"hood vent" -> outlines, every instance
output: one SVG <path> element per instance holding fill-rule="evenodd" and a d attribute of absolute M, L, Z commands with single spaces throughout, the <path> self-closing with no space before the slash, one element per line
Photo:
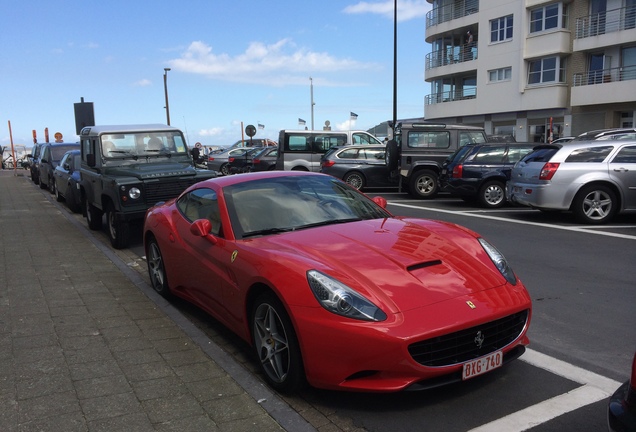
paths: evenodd
<path fill-rule="evenodd" d="M 425 268 L 433 266 L 441 265 L 443 261 L 439 260 L 432 260 L 434 261 L 430 261 L 412 265 L 407 267 L 407 271 L 411 272 L 416 270 Z"/>

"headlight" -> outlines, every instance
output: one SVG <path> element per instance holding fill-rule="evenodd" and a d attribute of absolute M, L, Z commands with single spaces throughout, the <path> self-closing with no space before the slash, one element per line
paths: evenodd
<path fill-rule="evenodd" d="M 382 321 L 387 318 L 386 314 L 380 309 L 364 297 L 349 287 L 335 279 L 315 270 L 309 270 L 307 274 L 308 283 L 315 297 L 324 308 L 333 313 L 350 318 L 367 321 Z"/>
<path fill-rule="evenodd" d="M 141 190 L 136 187 L 134 187 L 130 189 L 128 193 L 130 198 L 134 200 L 138 199 L 141 195 Z"/>
<path fill-rule="evenodd" d="M 478 240 L 493 262 L 497 268 L 507 281 L 513 285 L 516 285 L 517 279 L 513 271 L 509 265 L 505 257 L 493 246 L 483 238 L 479 238 Z"/>

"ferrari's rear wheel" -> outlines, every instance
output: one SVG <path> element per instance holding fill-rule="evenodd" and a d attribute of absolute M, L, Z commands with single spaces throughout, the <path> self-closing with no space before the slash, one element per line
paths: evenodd
<path fill-rule="evenodd" d="M 154 290 L 165 298 L 170 298 L 170 291 L 168 285 L 166 272 L 162 255 L 156 239 L 153 237 L 147 242 L 146 251 L 146 255 L 148 270 L 152 286 Z"/>
<path fill-rule="evenodd" d="M 304 384 L 304 372 L 298 340 L 291 322 L 282 303 L 274 294 L 266 293 L 258 298 L 254 304 L 251 317 L 252 323 L 253 344 L 261 368 L 268 383 L 277 391 L 292 392 L 296 390 Z"/>

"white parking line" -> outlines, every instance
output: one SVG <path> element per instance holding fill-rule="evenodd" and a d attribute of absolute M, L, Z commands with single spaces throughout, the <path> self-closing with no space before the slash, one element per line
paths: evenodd
<path fill-rule="evenodd" d="M 618 382 L 538 352 L 533 350 L 526 350 L 525 354 L 519 359 L 539 368 L 546 370 L 583 385 L 565 394 L 559 395 L 471 430 L 470 432 L 497 432 L 501 431 L 514 432 L 521 432 L 551 420 L 559 416 L 596 402 L 606 399 L 622 384 Z"/>
<path fill-rule="evenodd" d="M 613 237 L 631 240 L 636 240 L 636 236 L 595 230 L 590 227 L 562 226 L 543 223 L 516 220 L 507 218 L 465 211 L 458 211 L 424 207 L 394 202 L 389 202 L 386 204 L 395 206 L 415 209 L 436 212 L 452 214 L 478 218 L 494 220 L 504 222 L 515 223 L 525 225 L 529 225 L 547 228 L 583 233 Z M 611 227 L 605 226 L 606 230 Z"/>

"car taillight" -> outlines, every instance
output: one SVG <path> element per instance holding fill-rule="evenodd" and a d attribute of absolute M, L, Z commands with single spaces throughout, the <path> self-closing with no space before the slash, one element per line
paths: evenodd
<path fill-rule="evenodd" d="M 463 165 L 458 165 L 454 167 L 452 173 L 452 178 L 461 178 L 463 173 Z"/>
<path fill-rule="evenodd" d="M 256 164 L 260 164 L 260 159 L 253 159 L 253 163 Z"/>
<path fill-rule="evenodd" d="M 334 165 L 335 163 L 335 161 L 331 160 L 328 160 L 321 162 L 321 164 L 324 167 L 330 167 Z"/>
<path fill-rule="evenodd" d="M 214 161 L 214 157 L 213 156 L 209 156 L 208 159 L 208 161 Z"/>
<path fill-rule="evenodd" d="M 236 159 L 234 157 L 230 157 L 229 159 L 228 157 L 228 162 L 231 163 Z"/>
<path fill-rule="evenodd" d="M 630 386 L 632 391 L 632 395 L 634 395 L 634 400 L 631 402 L 636 403 L 636 353 L 635 352 L 634 357 L 632 363 L 632 369 L 630 379 Z"/>
<path fill-rule="evenodd" d="M 554 175 L 556 172 L 560 164 L 558 163 L 546 163 L 541 170 L 539 177 L 540 180 L 551 180 Z"/>

